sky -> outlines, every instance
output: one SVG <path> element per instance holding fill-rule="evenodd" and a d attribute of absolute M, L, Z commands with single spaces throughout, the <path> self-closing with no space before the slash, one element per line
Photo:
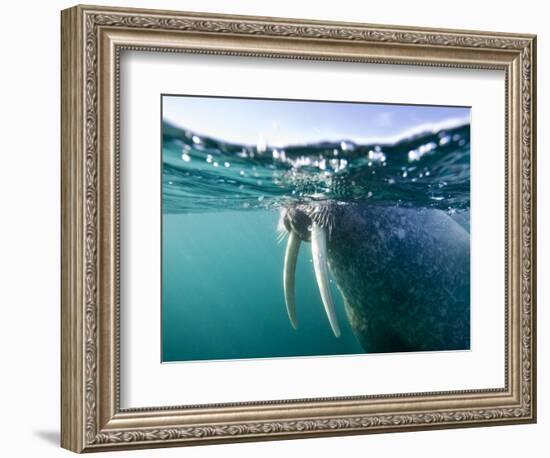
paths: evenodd
<path fill-rule="evenodd" d="M 470 108 L 464 107 L 451 107 L 340 102 L 293 101 L 270 99 L 255 99 L 164 95 L 162 99 L 163 107 L 163 119 L 200 135 L 204 135 L 228 142 L 250 145 L 264 144 L 275 147 L 318 142 L 347 140 L 359 143 L 377 142 L 392 143 L 415 132 L 438 130 L 464 124 L 469 122 Z"/>

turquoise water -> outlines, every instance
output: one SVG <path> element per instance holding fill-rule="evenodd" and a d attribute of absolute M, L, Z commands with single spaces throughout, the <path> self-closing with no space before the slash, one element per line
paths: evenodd
<path fill-rule="evenodd" d="M 275 148 L 263 145 L 235 145 L 163 123 L 162 361 L 179 361 L 350 354 L 364 353 L 348 324 L 340 294 L 333 282 L 331 286 L 342 334 L 338 339 L 333 335 L 324 311 L 312 268 L 309 244 L 304 244 L 299 257 L 296 275 L 296 295 L 298 330 L 293 329 L 286 314 L 282 281 L 285 242 L 277 241 L 279 209 L 290 203 L 330 199 L 343 203 L 368 201 L 375 205 L 391 205 L 438 208 L 446 211 L 469 231 L 470 181 L 470 126 L 466 125 L 438 132 L 429 132 L 388 145 L 380 144 L 360 145 L 347 141 Z"/>
<path fill-rule="evenodd" d="M 300 255 L 297 271 L 296 300 L 299 305 L 297 312 L 299 323 L 298 331 L 293 330 L 286 314 L 282 282 L 282 270 L 285 246 L 276 240 L 277 211 L 269 210 L 171 214 L 163 216 L 163 321 L 163 361 L 294 356 L 363 353 L 349 326 L 339 294 L 333 284 L 333 295 L 342 327 L 342 336 L 337 339 L 333 335 L 324 312 L 314 277 L 308 245 Z"/>

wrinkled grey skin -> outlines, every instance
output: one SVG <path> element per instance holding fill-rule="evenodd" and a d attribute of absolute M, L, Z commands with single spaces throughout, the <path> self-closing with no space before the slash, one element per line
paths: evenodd
<path fill-rule="evenodd" d="M 328 243 L 328 259 L 331 272 L 344 299 L 347 315 L 354 332 L 366 352 L 389 352 L 468 349 L 470 345 L 470 234 L 444 211 L 433 209 L 419 209 L 355 204 L 328 208 L 333 222 Z"/>

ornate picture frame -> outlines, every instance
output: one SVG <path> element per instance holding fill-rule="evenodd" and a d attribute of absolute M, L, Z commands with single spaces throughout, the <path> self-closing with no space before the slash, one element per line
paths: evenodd
<path fill-rule="evenodd" d="M 526 423 L 536 422 L 536 36 L 528 35 L 405 27 L 86 6 L 78 6 L 62 11 L 61 39 L 62 43 L 62 254 L 61 357 L 62 365 L 61 446 L 76 452 L 84 452 L 245 441 Z M 474 390 L 357 396 L 295 399 L 219 404 L 123 409 L 120 403 L 120 253 L 119 249 L 120 173 L 120 56 L 124 50 L 291 59 L 441 67 L 503 71 L 505 75 L 505 223 L 505 337 L 504 388 Z"/>

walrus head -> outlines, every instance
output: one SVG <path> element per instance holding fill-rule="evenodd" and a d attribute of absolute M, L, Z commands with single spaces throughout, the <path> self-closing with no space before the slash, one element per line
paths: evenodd
<path fill-rule="evenodd" d="M 341 335 L 329 286 L 328 253 L 327 246 L 333 232 L 337 209 L 336 204 L 331 202 L 320 202 L 316 203 L 299 204 L 285 208 L 281 211 L 280 228 L 288 233 L 288 237 L 284 261 L 283 280 L 285 302 L 289 318 L 293 328 L 297 328 L 295 297 L 295 276 L 297 260 L 301 242 L 311 242 L 311 248 L 314 271 L 322 302 L 331 327 L 336 337 Z"/>

